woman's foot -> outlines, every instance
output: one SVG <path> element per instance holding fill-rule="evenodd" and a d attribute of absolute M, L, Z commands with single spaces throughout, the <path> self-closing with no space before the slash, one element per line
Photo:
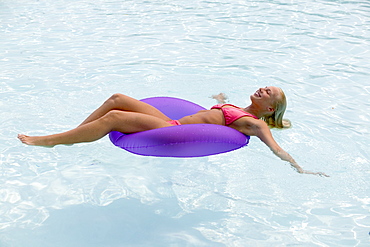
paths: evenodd
<path fill-rule="evenodd" d="M 29 145 L 41 146 L 48 147 L 52 147 L 55 145 L 49 145 L 49 144 L 46 137 L 41 136 L 29 136 L 21 134 L 18 134 L 18 139 L 23 143 Z"/>

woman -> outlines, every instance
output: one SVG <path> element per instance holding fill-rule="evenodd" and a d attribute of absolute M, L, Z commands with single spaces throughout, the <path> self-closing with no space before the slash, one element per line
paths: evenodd
<path fill-rule="evenodd" d="M 288 162 L 300 173 L 328 176 L 325 173 L 305 171 L 297 164 L 295 160 L 276 143 L 272 136 L 269 126 L 278 128 L 289 127 L 289 122 L 284 123 L 282 118 L 286 108 L 286 99 L 282 89 L 271 86 L 258 89 L 255 93 L 250 96 L 251 104 L 247 107 L 243 109 L 230 104 L 223 104 L 216 105 L 209 110 L 202 110 L 195 114 L 184 117 L 178 120 L 174 120 L 170 119 L 154 107 L 143 102 L 121 94 L 115 94 L 106 101 L 76 128 L 66 132 L 52 135 L 42 136 L 28 136 L 20 134 L 18 137 L 22 142 L 29 145 L 48 146 L 52 146 L 60 144 L 71 144 L 85 142 L 91 142 L 99 139 L 112 131 L 119 131 L 125 133 L 133 133 L 153 129 L 184 124 L 212 124 L 225 125 L 235 129 L 246 135 L 252 136 L 256 136 L 260 139 L 279 157 L 283 160 Z M 223 93 L 213 97 L 221 103 L 224 103 L 225 98 Z"/>

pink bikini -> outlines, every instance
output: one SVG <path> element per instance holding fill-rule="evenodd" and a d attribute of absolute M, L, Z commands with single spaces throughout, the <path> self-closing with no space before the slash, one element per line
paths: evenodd
<path fill-rule="evenodd" d="M 214 106 L 210 109 L 221 109 L 223 113 L 226 125 L 230 125 L 231 124 L 238 119 L 245 116 L 250 117 L 254 117 L 252 118 L 258 119 L 258 117 L 254 116 L 254 115 L 244 111 L 243 109 L 231 104 L 218 104 Z M 181 123 L 177 120 L 171 120 L 167 122 L 173 125 L 181 125 Z M 231 106 L 229 107 L 223 107 L 225 106 Z"/>
<path fill-rule="evenodd" d="M 254 116 L 254 115 L 244 111 L 243 109 L 231 104 L 218 104 L 214 106 L 210 109 L 221 109 L 223 113 L 225 120 L 225 124 L 228 125 L 229 125 L 238 119 L 245 116 L 250 117 L 254 117 L 252 118 L 258 119 L 258 117 Z M 225 106 L 231 106 L 229 107 L 223 107 Z"/>
<path fill-rule="evenodd" d="M 181 123 L 177 120 L 171 120 L 166 122 L 168 122 L 168 123 L 176 126 L 177 125 L 181 125 Z"/>

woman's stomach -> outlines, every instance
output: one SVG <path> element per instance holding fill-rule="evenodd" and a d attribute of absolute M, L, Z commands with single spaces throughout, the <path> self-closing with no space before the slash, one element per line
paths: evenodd
<path fill-rule="evenodd" d="M 211 110 L 202 110 L 198 112 L 195 114 L 183 117 L 184 118 L 179 119 L 180 124 L 212 124 L 225 125 L 224 117 L 221 110 L 217 109 L 213 109 Z"/>

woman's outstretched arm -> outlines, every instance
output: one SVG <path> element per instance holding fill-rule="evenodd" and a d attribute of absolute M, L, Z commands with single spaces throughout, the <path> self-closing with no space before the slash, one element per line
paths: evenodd
<path fill-rule="evenodd" d="M 303 168 L 299 166 L 297 162 L 285 151 L 278 145 L 272 136 L 271 132 L 269 128 L 265 123 L 262 123 L 257 125 L 255 129 L 256 131 L 256 136 L 262 141 L 270 148 L 273 153 L 281 159 L 290 163 L 291 166 L 296 169 L 297 172 L 304 174 L 310 174 L 329 177 L 329 176 L 324 173 L 320 172 L 313 172 L 304 170 Z"/>

